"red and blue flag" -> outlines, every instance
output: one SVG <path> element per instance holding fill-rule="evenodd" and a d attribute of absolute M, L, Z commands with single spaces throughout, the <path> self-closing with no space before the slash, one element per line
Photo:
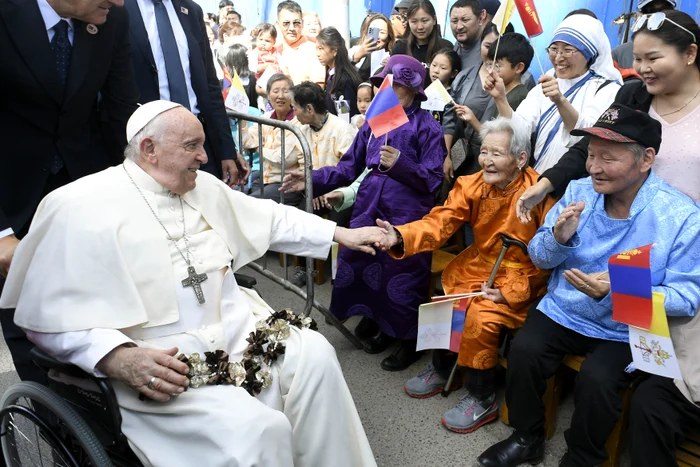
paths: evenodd
<path fill-rule="evenodd" d="M 453 304 L 453 309 L 450 339 L 450 345 L 449 350 L 453 352 L 458 353 L 460 349 L 461 337 L 463 332 L 468 304 L 471 298 L 464 298 L 466 299 L 455 300 Z"/>
<path fill-rule="evenodd" d="M 375 137 L 380 137 L 408 122 L 408 118 L 403 107 L 400 102 L 393 89 L 389 75 L 387 75 L 378 91 L 367 110 L 365 117 Z"/>
<path fill-rule="evenodd" d="M 230 73 L 225 64 L 222 68 L 224 77 L 223 75 L 222 93 L 224 101 L 227 99 L 230 87 L 231 87 L 233 81 Z"/>
<path fill-rule="evenodd" d="M 648 330 L 651 325 L 653 312 L 652 289 L 650 263 L 650 254 L 653 244 L 649 244 L 610 257 L 608 263 L 612 297 L 613 312 L 612 316 L 613 320 L 637 327 Z"/>

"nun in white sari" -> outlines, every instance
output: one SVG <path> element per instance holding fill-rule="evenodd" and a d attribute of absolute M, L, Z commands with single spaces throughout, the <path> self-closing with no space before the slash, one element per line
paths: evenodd
<path fill-rule="evenodd" d="M 536 142 L 533 149 L 534 169 L 541 173 L 554 165 L 567 150 L 582 138 L 569 135 L 572 129 L 592 126 L 613 101 L 622 83 L 622 77 L 612 61 L 610 44 L 601 21 L 586 15 L 572 15 L 564 20 L 556 29 L 548 48 L 550 60 L 554 67 L 539 79 L 537 86 L 532 89 L 516 111 L 512 110 L 507 102 L 500 78 L 491 77 L 484 86 L 495 99 L 500 115 L 519 119 L 529 127 L 531 132 L 536 134 Z"/>

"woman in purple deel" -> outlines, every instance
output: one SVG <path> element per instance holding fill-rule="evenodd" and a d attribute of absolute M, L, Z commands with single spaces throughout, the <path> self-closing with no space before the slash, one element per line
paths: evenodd
<path fill-rule="evenodd" d="M 383 71 L 369 80 L 379 88 L 387 73 L 393 74 L 393 88 L 408 117 L 409 122 L 390 132 L 385 143 L 385 136 L 375 137 L 367 122 L 360 130 L 350 148 L 335 167 L 326 167 L 313 171 L 314 197 L 352 183 L 367 168 L 372 169 L 359 186 L 350 224 L 351 228 L 376 225 L 376 219 L 383 219 L 394 225 L 401 225 L 422 218 L 434 205 L 434 194 L 442 182 L 442 166 L 447 153 L 441 128 L 428 111 L 421 109 L 420 102 L 426 100 L 423 88 L 425 69 L 416 59 L 405 55 L 393 55 Z M 402 371 L 417 360 L 416 345 L 418 306 L 427 300 L 431 261 L 431 253 L 423 253 L 401 261 L 394 260 L 385 252 L 380 251 L 374 256 L 342 248 L 337 263 L 337 270 L 330 308 L 334 315 L 340 319 L 358 315 L 363 317 L 354 332 L 363 340 L 367 353 L 381 353 L 398 340 L 396 350 L 380 364 L 387 371 Z M 302 189 L 304 183 L 299 183 L 299 175 L 289 177 L 282 189 Z"/>

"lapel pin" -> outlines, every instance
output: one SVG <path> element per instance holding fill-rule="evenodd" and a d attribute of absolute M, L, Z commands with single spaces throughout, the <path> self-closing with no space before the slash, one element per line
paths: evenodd
<path fill-rule="evenodd" d="M 181 7 L 181 12 L 187 15 L 188 15 L 188 9 L 184 7 Z"/>
<path fill-rule="evenodd" d="M 87 24 L 86 29 L 89 34 L 94 35 L 98 33 L 98 28 L 93 24 Z"/>

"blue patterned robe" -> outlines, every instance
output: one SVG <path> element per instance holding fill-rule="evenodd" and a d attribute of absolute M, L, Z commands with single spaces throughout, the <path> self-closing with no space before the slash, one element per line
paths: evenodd
<path fill-rule="evenodd" d="M 351 228 L 376 225 L 376 219 L 383 219 L 394 225 L 402 225 L 422 218 L 434 205 L 434 193 L 442 182 L 446 149 L 441 126 L 430 113 L 415 105 L 405 109 L 410 122 L 389 133 L 387 144 L 399 150 L 400 154 L 394 165 L 386 172 L 379 172 L 380 149 L 385 143 L 385 137 L 374 138 L 368 124 L 364 124 L 348 151 L 335 167 L 325 167 L 313 172 L 314 197 L 352 183 L 367 168 L 373 169 L 362 182 L 359 188 L 350 224 Z M 402 261 L 393 259 L 386 252 L 377 252 L 376 256 L 343 248 L 339 254 L 330 310 L 339 318 L 357 315 L 366 316 L 376 321 L 385 333 L 401 339 L 415 338 L 417 333 L 417 307 L 427 299 L 431 259 L 431 253 L 423 253 Z"/>
<path fill-rule="evenodd" d="M 556 322 L 585 336 L 615 341 L 628 341 L 628 326 L 612 320 L 612 297 L 610 293 L 601 300 L 591 298 L 575 289 L 562 275 L 565 270 L 577 268 L 587 274 L 607 271 L 609 256 L 652 243 L 656 244 L 651 251 L 651 270 L 653 291 L 665 294 L 665 308 L 668 316 L 694 316 L 700 304 L 700 210 L 694 201 L 672 187 L 651 171 L 634 200 L 627 219 L 611 219 L 604 210 L 604 195 L 594 192 L 591 177 L 571 182 L 562 199 L 550 210 L 543 225 L 529 244 L 529 255 L 538 268 L 554 269 L 548 284 L 548 292 L 537 308 Z M 565 206 L 582 200 L 586 203 L 577 231 L 567 245 L 560 245 L 554 237 L 552 228 Z"/>

